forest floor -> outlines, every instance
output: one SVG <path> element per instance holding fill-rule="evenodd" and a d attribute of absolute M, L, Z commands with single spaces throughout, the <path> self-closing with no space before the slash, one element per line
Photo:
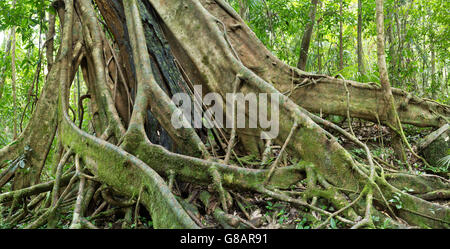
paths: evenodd
<path fill-rule="evenodd" d="M 320 214 L 303 207 L 295 206 L 291 203 L 280 201 L 262 194 L 251 192 L 236 192 L 230 191 L 233 197 L 233 205 L 229 207 L 228 214 L 222 213 L 232 219 L 240 218 L 235 222 L 245 228 L 274 229 L 312 229 L 320 219 Z M 212 186 L 207 187 L 188 183 L 180 183 L 174 182 L 173 192 L 176 196 L 188 213 L 201 227 L 214 229 L 223 227 L 217 220 L 217 208 L 221 203 L 215 196 L 207 194 L 214 191 Z M 131 209 L 134 213 L 136 208 L 118 207 L 111 204 L 103 203 L 95 194 L 93 203 L 98 204 L 93 208 L 96 212 L 87 215 L 86 219 L 93 228 L 108 229 L 148 229 L 153 227 L 150 215 L 142 205 L 137 209 L 138 215 L 130 215 Z M 384 166 L 385 170 L 392 172 L 398 172 L 407 170 L 407 166 L 396 160 L 390 145 L 390 133 L 388 128 L 367 121 L 354 120 L 352 124 L 353 130 L 357 138 L 368 145 L 377 161 Z M 279 146 L 274 146 L 271 156 L 265 165 L 261 165 L 261 159 L 255 156 L 244 156 L 232 159 L 233 163 L 249 168 L 257 169 L 266 167 L 277 157 L 280 150 Z M 408 162 L 418 174 L 436 174 L 448 179 L 448 168 L 427 168 L 422 161 L 417 158 L 411 153 L 407 152 Z M 414 150 L 416 150 L 418 142 L 433 130 L 429 128 L 420 128 L 406 125 L 405 133 Z M 69 228 L 72 219 L 74 198 L 67 198 L 60 214 L 61 218 L 56 228 Z M 328 130 L 340 140 L 345 148 L 361 163 L 366 162 L 366 158 L 363 150 L 352 143 L 338 133 Z M 330 212 L 337 211 L 333 206 L 322 199 L 318 199 L 316 206 Z M 330 223 L 324 228 L 331 229 L 348 228 L 348 226 L 335 219 L 331 219 Z M 290 189 L 292 194 L 301 192 L 307 189 L 307 183 L 305 179 Z M 337 116 L 330 116 L 343 128 L 350 132 L 347 121 Z M 285 156 L 280 166 L 288 166 L 296 163 Z M 450 206 L 450 200 L 435 202 L 445 206 Z M 208 205 L 203 201 L 206 194 L 209 198 Z M 388 223 L 379 228 L 390 228 Z M 19 224 L 17 228 L 27 224 Z M 228 225 L 234 222 L 227 221 Z M 100 201 L 95 201 L 96 196 Z M 115 194 L 115 198 L 121 197 Z"/>

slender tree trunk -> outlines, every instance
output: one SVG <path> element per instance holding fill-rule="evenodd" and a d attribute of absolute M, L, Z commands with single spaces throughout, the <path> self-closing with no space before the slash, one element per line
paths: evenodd
<path fill-rule="evenodd" d="M 445 86 L 443 86 L 447 94 L 447 96 L 450 94 L 449 89 L 449 85 L 447 81 L 448 81 L 448 72 L 447 67 L 444 66 L 442 69 L 442 84 Z"/>
<path fill-rule="evenodd" d="M 16 47 L 16 28 L 14 25 L 12 28 L 12 43 L 11 54 L 12 52 L 11 58 L 11 62 L 12 84 L 13 104 L 13 127 L 13 138 L 16 139 L 17 137 L 17 107 L 16 86 L 16 57 L 15 53 Z M 15 8 L 16 0 L 13 1 L 13 6 L 11 7 Z"/>
<path fill-rule="evenodd" d="M 437 98 L 436 93 L 441 89 L 437 89 L 439 88 L 439 85 L 437 84 L 435 75 L 436 71 L 436 55 L 434 45 L 433 36 L 433 34 L 430 42 L 431 58 L 431 82 L 432 98 L 435 99 Z"/>
<path fill-rule="evenodd" d="M 422 61 L 422 88 L 424 96 L 427 96 L 428 80 L 427 74 L 426 71 L 427 62 L 426 49 L 426 45 L 425 47 L 426 41 L 426 35 L 424 32 L 422 40 L 422 49 L 421 47 L 422 52 L 421 52 L 423 60 Z M 425 18 L 423 17 L 421 18 L 422 26 L 422 30 L 425 30 L 426 25 L 425 24 Z M 417 45 L 420 46 L 420 44 Z"/>
<path fill-rule="evenodd" d="M 4 52 L 5 53 L 4 56 L 5 57 L 9 55 L 11 48 L 11 42 L 12 30 L 7 34 L 9 35 L 5 36 L 2 42 L 1 48 Z"/>
<path fill-rule="evenodd" d="M 393 24 L 394 16 L 392 9 L 391 11 L 388 11 L 388 15 L 390 18 L 389 24 L 387 30 L 387 38 L 389 45 L 389 53 L 391 57 L 391 60 L 389 64 L 389 68 L 390 78 L 394 87 L 397 85 L 396 74 L 395 76 L 396 69 L 396 65 L 397 57 L 395 49 L 394 28 Z"/>
<path fill-rule="evenodd" d="M 342 18 L 343 14 L 343 0 L 341 0 L 340 3 L 340 7 L 339 12 L 340 16 L 339 20 L 339 67 L 339 71 L 342 71 L 344 67 L 343 56 L 343 22 Z"/>
<path fill-rule="evenodd" d="M 363 57 L 363 52 L 362 33 L 362 0 L 358 0 L 358 18 L 357 37 L 357 46 L 358 66 L 358 72 L 363 76 L 366 74 L 365 69 Z"/>
<path fill-rule="evenodd" d="M 316 11 L 317 9 L 318 0 L 312 0 L 310 7 L 309 14 L 309 21 L 307 25 L 302 39 L 300 55 L 297 67 L 302 70 L 305 70 L 307 62 L 309 48 L 312 35 L 315 22 Z"/>
<path fill-rule="evenodd" d="M 401 87 L 402 85 L 402 80 L 399 79 L 402 69 L 403 61 L 403 57 L 402 55 L 404 43 L 403 44 L 404 38 L 404 34 L 405 30 L 402 26 L 400 20 L 399 11 L 401 8 L 401 6 L 399 6 L 398 1 L 395 1 L 393 13 L 396 27 L 397 39 L 397 46 L 396 50 L 393 48 L 395 58 L 393 62 L 393 67 L 392 65 L 393 71 L 391 72 L 395 77 L 391 80 L 393 80 L 393 85 L 397 87 Z M 392 38 L 394 37 L 393 35 Z"/>
<path fill-rule="evenodd" d="M 5 53 L 3 57 L 3 60 L 5 60 L 9 55 L 11 51 L 11 46 L 13 29 L 12 31 L 12 28 L 8 36 L 5 41 Z M 0 73 L 0 100 L 2 97 L 3 93 L 3 89 L 5 81 L 6 75 L 5 77 L 5 73 L 7 69 L 6 62 L 5 65 L 1 68 Z"/>
<path fill-rule="evenodd" d="M 381 84 L 384 94 L 384 99 L 386 108 L 387 116 L 387 122 L 392 126 L 399 130 L 398 117 L 395 105 L 395 101 L 392 92 L 390 84 L 389 79 L 386 63 L 385 47 L 384 42 L 385 37 L 384 34 L 384 21 L 383 4 L 383 0 L 376 0 L 376 15 L 377 37 L 377 54 L 378 64 L 380 75 L 380 80 Z M 403 146 L 401 138 L 395 131 L 392 131 L 392 146 L 394 150 L 396 157 L 402 161 L 406 162 L 406 155 Z"/>
<path fill-rule="evenodd" d="M 247 0 L 239 0 L 239 13 L 243 20 L 248 21 L 249 19 L 249 7 L 247 3 Z"/>
<path fill-rule="evenodd" d="M 320 32 L 320 21 L 319 19 L 317 26 L 317 37 L 318 41 L 317 52 L 318 56 L 317 57 L 318 71 L 316 71 L 320 74 L 322 71 L 322 56 L 321 52 L 322 48 L 322 34 Z"/>
<path fill-rule="evenodd" d="M 55 25 L 55 20 L 56 16 L 54 14 L 50 13 L 49 12 L 48 30 L 46 36 L 46 53 L 48 68 L 48 70 L 49 72 L 53 64 L 54 56 L 53 57 L 54 49 L 54 45 Z"/>
<path fill-rule="evenodd" d="M 417 76 L 416 78 L 415 75 L 410 75 L 410 76 L 406 78 L 413 86 L 414 91 L 420 92 L 419 87 L 417 80 Z M 409 66 L 412 60 L 410 57 L 406 57 L 408 58 L 405 58 L 405 64 Z M 408 41 L 408 43 L 406 43 L 406 49 L 412 51 L 411 45 Z M 400 65 L 397 67 L 397 71 L 399 74 L 401 70 Z M 399 50 L 397 53 L 400 56 L 398 57 L 402 57 Z M 399 58 L 399 61 L 401 61 L 401 58 Z"/>
<path fill-rule="evenodd" d="M 270 37 L 269 38 L 270 45 L 272 48 L 275 40 L 274 26 L 273 28 L 273 26 L 272 13 L 266 1 L 264 0 L 262 0 L 263 3 L 266 9 L 266 15 L 268 19 L 269 28 L 270 34 L 269 33 Z"/>

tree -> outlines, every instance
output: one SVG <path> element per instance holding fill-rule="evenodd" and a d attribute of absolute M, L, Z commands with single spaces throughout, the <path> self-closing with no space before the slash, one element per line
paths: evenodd
<path fill-rule="evenodd" d="M 34 112 L 25 130 L 15 141 L 0 150 L 0 167 L 15 173 L 13 179 L 8 172 L 8 179 L 18 183 L 12 191 L 0 194 L 0 203 L 9 203 L 20 218 L 21 212 L 16 207 L 28 197 L 52 190 L 52 197 L 43 212 L 27 227 L 36 228 L 48 223 L 54 223 L 66 194 L 78 185 L 78 194 L 71 227 L 77 228 L 88 224 L 82 217 L 99 186 L 93 183 L 98 181 L 111 188 L 99 190 L 105 198 L 116 205 L 128 207 L 136 202 L 118 201 L 107 194 L 113 190 L 144 205 L 149 212 L 155 228 L 196 228 L 200 226 L 184 207 L 185 201 L 171 192 L 174 181 L 187 182 L 206 186 L 212 184 L 219 205 L 214 205 L 214 216 L 224 227 L 246 225 L 227 212 L 233 201 L 230 190 L 260 193 L 318 212 L 327 218 L 318 221 L 320 228 L 334 218 L 354 228 L 390 223 L 394 226 L 402 226 L 400 218 L 412 225 L 435 227 L 449 227 L 449 208 L 423 199 L 401 190 L 408 188 L 423 194 L 439 189 L 448 189 L 448 183 L 436 177 L 424 175 L 408 175 L 401 173 L 386 173 L 374 162 L 370 149 L 355 137 L 336 125 L 304 109 L 282 92 L 289 91 L 297 93 L 306 89 L 308 84 L 369 93 L 364 98 L 376 101 L 376 97 L 368 97 L 381 93 L 379 88 L 326 76 L 307 73 L 285 64 L 265 48 L 242 19 L 225 1 L 159 0 L 141 1 L 97 0 L 96 4 L 104 22 L 98 19 L 96 10 L 90 0 L 65 0 L 53 2 L 62 25 L 61 44 Z M 283 146 L 281 152 L 269 169 L 254 169 L 234 166 L 229 162 L 216 159 L 212 141 L 208 149 L 203 131 L 192 128 L 175 129 L 169 119 L 178 109 L 170 97 L 180 92 L 189 93 L 196 100 L 191 87 L 195 84 L 201 84 L 206 91 L 222 94 L 236 92 L 269 93 L 280 99 L 280 135 L 270 142 Z M 258 154 L 266 149 L 260 138 L 262 129 L 213 129 L 217 148 L 221 151 L 241 151 Z M 90 130 L 81 128 L 72 120 L 78 118 L 78 124 L 83 124 L 83 117 L 70 112 L 69 93 L 78 68 L 81 68 L 88 93 L 84 99 L 90 99 L 89 111 L 92 118 Z M 63 155 L 57 163 L 55 179 L 45 183 L 38 183 L 56 132 L 64 150 Z M 428 108 L 448 116 L 448 107 L 409 96 L 404 92 L 392 90 L 397 98 L 408 98 L 407 107 Z M 364 163 L 358 162 L 327 129 L 339 133 L 363 149 L 368 159 Z M 291 197 L 281 190 L 288 189 L 306 177 L 309 190 L 301 194 L 306 200 Z M 331 213 L 314 205 L 309 201 L 315 197 L 321 197 L 331 202 L 339 211 Z M 277 167 L 283 152 L 298 159 L 297 163 L 284 167 Z M 416 112 L 405 111 L 404 119 L 420 125 L 425 118 L 419 121 Z M 64 166 L 72 156 L 76 169 L 64 171 Z M 369 120 L 374 114 L 370 107 L 359 107 L 361 113 L 366 112 Z M 162 147 L 163 133 L 167 133 L 172 146 Z M 202 191 L 202 201 L 208 206 L 211 194 Z M 235 133 L 240 146 L 234 146 L 234 137 L 228 135 Z M 429 117 L 429 123 L 440 122 L 437 117 Z M 427 186 L 420 190 L 415 184 L 419 182 Z M 188 120 L 181 116 L 180 123 L 189 124 Z M 386 213 L 373 208 L 374 203 Z M 110 44 L 112 39 L 117 44 L 117 48 Z M 105 35 L 103 26 L 111 33 Z M 0 176 L 1 183 L 7 175 Z M 310 94 L 318 94 L 320 90 L 316 90 Z"/>
<path fill-rule="evenodd" d="M 364 65 L 363 52 L 362 33 L 362 0 L 358 0 L 358 15 L 357 34 L 357 43 L 358 43 L 357 47 L 358 67 L 358 71 L 360 74 L 364 76 L 366 74 Z"/>
<path fill-rule="evenodd" d="M 17 120 L 16 122 L 17 114 L 17 107 L 16 86 L 16 36 L 16 28 L 14 25 L 11 30 L 11 37 L 12 41 L 11 42 L 12 46 L 11 51 L 11 65 L 12 81 L 13 101 L 14 113 L 13 120 L 14 118 L 13 133 L 13 138 L 16 139 L 17 137 Z M 15 7 L 16 1 L 14 0 L 13 3 L 13 8 Z"/>
<path fill-rule="evenodd" d="M 247 1 L 249 0 L 239 0 L 239 11 L 240 9 L 239 13 L 241 17 L 245 20 L 248 20 L 249 16 L 248 17 L 249 13 L 249 8 L 248 3 Z"/>
<path fill-rule="evenodd" d="M 306 29 L 303 35 L 299 60 L 297 66 L 300 70 L 305 70 L 308 56 L 308 52 L 315 22 L 316 11 L 317 9 L 318 0 L 312 0 L 310 7 L 310 10 L 309 15 L 310 19 L 306 27 Z"/>
<path fill-rule="evenodd" d="M 384 33 L 384 15 L 383 0 L 376 0 L 376 15 L 377 37 L 377 50 L 378 66 L 380 73 L 380 81 L 383 91 L 384 96 L 384 100 L 386 104 L 387 109 L 386 111 L 389 123 L 393 132 L 392 138 L 393 142 L 392 145 L 398 159 L 402 160 L 403 162 L 407 162 L 407 160 L 403 145 L 401 134 L 401 125 L 399 122 L 398 114 L 396 109 L 395 100 L 393 96 L 390 84 L 389 79 L 386 63 L 386 59 L 384 42 L 385 38 Z"/>
<path fill-rule="evenodd" d="M 344 69 L 343 48 L 343 0 L 340 0 L 339 11 L 339 67 L 339 71 L 341 71 Z"/>
<path fill-rule="evenodd" d="M 3 60 L 5 60 L 9 55 L 11 48 L 11 41 L 13 31 L 11 29 L 11 32 L 8 37 L 5 37 L 4 45 L 5 45 L 4 51 L 5 51 L 4 57 Z M 4 75 L 7 67 L 4 65 L 1 71 L 0 78 L 0 98 L 2 97 L 3 93 L 3 89 L 5 81 L 5 77 Z"/>

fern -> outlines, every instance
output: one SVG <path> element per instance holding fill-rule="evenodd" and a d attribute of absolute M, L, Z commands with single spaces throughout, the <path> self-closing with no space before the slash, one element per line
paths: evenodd
<path fill-rule="evenodd" d="M 449 166 L 450 166 L 450 154 L 446 156 L 440 159 L 439 159 L 437 163 L 439 167 L 441 167 L 447 171 Z"/>

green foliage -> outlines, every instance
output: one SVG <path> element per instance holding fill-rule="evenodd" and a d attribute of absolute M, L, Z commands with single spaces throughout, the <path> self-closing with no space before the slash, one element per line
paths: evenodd
<path fill-rule="evenodd" d="M 450 150 L 448 151 L 449 155 L 448 155 L 444 157 L 439 160 L 438 160 L 437 164 L 438 162 L 438 167 L 440 168 L 442 172 L 448 172 L 448 171 L 450 164 Z"/>
<path fill-rule="evenodd" d="M 51 1 L 49 0 L 17 0 L 14 6 L 12 5 L 12 1 L 0 1 L 0 31 L 4 31 L 9 29 L 14 26 L 17 27 L 17 32 L 21 35 L 23 43 L 32 42 L 33 40 L 33 36 L 36 32 L 35 28 L 42 24 L 44 13 L 49 10 L 49 8 Z"/>
<path fill-rule="evenodd" d="M 334 218 L 331 218 L 330 221 L 330 225 L 332 229 L 337 229 L 337 227 L 336 222 Z"/>
<path fill-rule="evenodd" d="M 278 222 L 279 224 L 283 224 L 287 219 L 288 221 L 289 216 L 284 209 L 281 209 L 277 214 Z"/>
<path fill-rule="evenodd" d="M 302 219 L 298 219 L 296 220 L 297 224 L 296 225 L 296 229 L 309 229 L 311 228 L 307 219 L 308 218 L 303 217 Z"/>
<path fill-rule="evenodd" d="M 386 52 L 391 85 L 413 92 L 417 95 L 432 98 L 442 103 L 449 103 L 448 63 L 450 59 L 450 46 L 448 37 L 450 37 L 450 16 L 447 11 L 450 7 L 450 2 L 445 0 L 418 1 L 406 0 L 384 0 L 385 18 Z M 379 82 L 379 75 L 377 65 L 376 44 L 375 1 L 362 0 L 363 58 L 366 70 L 365 76 L 358 72 L 357 55 L 357 0 L 343 0 L 343 14 L 339 14 L 340 0 L 325 0 L 320 2 L 317 11 L 313 35 L 310 46 L 306 71 L 335 75 L 339 73 L 346 78 L 363 82 Z M 243 8 L 248 8 L 248 14 L 245 19 L 260 40 L 279 58 L 292 66 L 297 66 L 300 49 L 300 45 L 306 25 L 310 20 L 308 14 L 311 0 L 231 0 L 227 1 L 241 14 Z M 343 48 L 344 70 L 338 71 L 339 51 L 339 21 L 343 21 Z M 435 54 L 434 62 L 432 60 L 432 50 Z M 431 70 L 434 63 L 435 72 Z"/>
<path fill-rule="evenodd" d="M 392 220 L 389 218 L 384 219 L 382 223 L 380 221 L 380 217 L 376 216 L 372 216 L 372 219 L 375 224 L 377 224 L 377 229 L 391 229 L 395 227 L 392 224 Z"/>
<path fill-rule="evenodd" d="M 0 74 L 5 83 L 1 90 L 3 95 L 0 101 L 0 148 L 12 141 L 12 132 L 14 120 L 17 122 L 20 133 L 20 123 L 22 118 L 22 114 L 24 114 L 22 127 L 24 127 L 30 117 L 31 109 L 31 104 L 25 109 L 27 104 L 28 94 L 34 80 L 35 74 L 39 63 L 46 63 L 39 60 L 39 44 L 42 48 L 44 36 L 43 35 L 46 30 L 46 23 L 44 19 L 45 12 L 49 10 L 50 0 L 17 0 L 13 7 L 12 1 L 0 1 L 0 44 L 2 49 L 0 51 L 0 69 L 4 69 Z M 13 107 L 13 95 L 11 81 L 11 50 L 7 55 L 4 49 L 12 27 L 16 28 L 16 49 L 15 53 L 16 61 L 16 86 L 17 106 Z M 45 77 L 43 70 L 39 76 L 39 88 L 37 92 L 41 90 Z M 14 107 L 16 109 L 18 116 L 14 117 Z"/>
<path fill-rule="evenodd" d="M 401 193 L 397 192 L 396 192 L 393 197 L 393 198 L 388 201 L 393 204 L 397 209 L 399 209 L 403 208 L 403 204 L 400 198 L 401 197 Z"/>
<path fill-rule="evenodd" d="M 266 209 L 272 211 L 277 208 L 282 206 L 281 204 L 277 203 L 275 203 L 275 204 L 270 201 L 267 201 L 267 205 L 265 207 Z"/>

